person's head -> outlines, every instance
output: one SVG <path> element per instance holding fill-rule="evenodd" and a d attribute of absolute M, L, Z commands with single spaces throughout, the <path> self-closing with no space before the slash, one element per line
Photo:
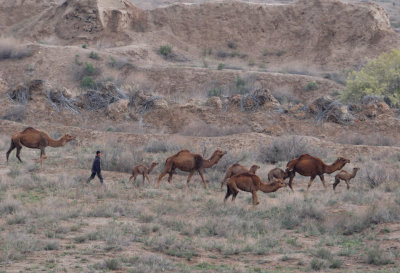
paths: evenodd
<path fill-rule="evenodd" d="M 101 156 L 101 151 L 96 151 L 96 156 L 100 156 L 99 157 Z"/>

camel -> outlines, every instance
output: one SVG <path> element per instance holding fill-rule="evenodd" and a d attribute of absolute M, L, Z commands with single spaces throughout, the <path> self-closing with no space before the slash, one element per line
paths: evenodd
<path fill-rule="evenodd" d="M 160 186 L 160 182 L 163 177 L 168 173 L 169 174 L 168 181 L 171 184 L 172 177 L 175 172 L 176 168 L 186 172 L 190 173 L 187 179 L 187 187 L 195 172 L 198 172 L 206 189 L 208 187 L 207 183 L 204 177 L 204 169 L 209 168 L 218 163 L 219 160 L 228 152 L 217 149 L 208 160 L 204 159 L 200 154 L 194 154 L 187 150 L 182 150 L 176 154 L 170 157 L 166 160 L 165 167 L 159 177 L 158 182 L 158 187 Z"/>
<path fill-rule="evenodd" d="M 232 176 L 229 180 L 227 186 L 227 192 L 223 202 L 225 202 L 231 194 L 232 196 L 232 201 L 234 201 L 239 191 L 239 189 L 243 191 L 250 192 L 252 193 L 252 203 L 253 207 L 259 204 L 257 193 L 258 189 L 259 190 L 266 193 L 274 192 L 283 187 L 288 185 L 281 179 L 277 179 L 270 183 L 263 183 L 257 175 L 248 173 L 243 173 L 238 175 Z"/>
<path fill-rule="evenodd" d="M 144 165 L 137 165 L 133 167 L 132 171 L 132 175 L 129 179 L 129 183 L 133 177 L 134 178 L 134 182 L 137 186 L 136 179 L 137 177 L 140 173 L 143 177 L 143 182 L 144 184 L 145 180 L 146 177 L 150 185 L 151 183 L 148 176 L 148 175 L 154 168 L 154 167 L 158 165 L 158 163 L 156 162 L 152 162 L 150 166 L 151 167 L 148 167 Z"/>
<path fill-rule="evenodd" d="M 268 181 L 272 181 L 274 177 L 275 178 L 279 178 L 283 180 L 284 180 L 289 177 L 289 174 L 285 171 L 279 168 L 275 168 L 271 170 L 270 170 L 268 174 Z"/>
<path fill-rule="evenodd" d="M 344 180 L 345 181 L 347 185 L 347 189 L 349 190 L 350 186 L 350 180 L 355 177 L 359 169 L 360 168 L 353 168 L 352 174 L 344 170 L 342 170 L 337 174 L 336 174 L 335 178 L 335 182 L 333 185 L 333 189 L 334 191 L 336 187 L 340 182 L 340 180 Z"/>
<path fill-rule="evenodd" d="M 293 179 L 296 172 L 304 176 L 310 176 L 310 180 L 308 184 L 307 190 L 305 194 L 307 196 L 310 188 L 316 176 L 318 175 L 323 184 L 325 188 L 327 187 L 324 178 L 325 173 L 329 174 L 341 169 L 345 166 L 345 165 L 351 161 L 342 157 L 337 158 L 333 164 L 329 165 L 325 164 L 320 158 L 312 156 L 308 154 L 304 154 L 288 162 L 286 170 L 290 177 L 289 184 L 290 189 L 294 192 L 292 185 Z"/>
<path fill-rule="evenodd" d="M 37 130 L 31 127 L 29 127 L 20 132 L 18 132 L 13 135 L 11 139 L 11 144 L 9 149 L 6 154 L 7 161 L 8 163 L 9 155 L 13 149 L 17 148 L 16 156 L 21 163 L 22 163 L 20 156 L 20 152 L 23 146 L 34 149 L 40 149 L 41 153 L 38 162 L 43 163 L 43 160 L 47 158 L 45 153 L 45 149 L 47 146 L 54 147 L 60 147 L 65 146 L 67 142 L 75 139 L 75 137 L 68 134 L 62 136 L 59 140 L 55 140 L 50 137 L 47 133 Z"/>
<path fill-rule="evenodd" d="M 221 188 L 222 190 L 223 186 L 230 177 L 243 173 L 247 173 L 248 172 L 252 174 L 255 174 L 256 172 L 260 167 L 257 165 L 252 165 L 249 171 L 245 166 L 237 163 L 235 164 L 234 164 L 227 169 L 225 176 L 221 183 Z"/>

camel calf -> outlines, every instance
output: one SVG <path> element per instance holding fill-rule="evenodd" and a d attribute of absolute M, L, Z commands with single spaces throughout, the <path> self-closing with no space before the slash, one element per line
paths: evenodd
<path fill-rule="evenodd" d="M 283 171 L 283 170 L 279 168 L 275 168 L 271 170 L 270 170 L 268 174 L 268 181 L 270 182 L 275 178 L 281 179 L 284 180 L 289 177 L 289 173 L 287 171 Z"/>
<path fill-rule="evenodd" d="M 347 185 L 347 189 L 349 190 L 350 186 L 350 180 L 355 177 L 359 169 L 360 168 L 353 168 L 352 174 L 344 170 L 340 171 L 339 173 L 335 175 L 335 181 L 333 185 L 333 189 L 334 191 L 336 187 L 340 182 L 340 180 L 344 180 L 345 181 Z"/>
<path fill-rule="evenodd" d="M 277 179 L 272 182 L 268 184 L 262 182 L 260 178 L 256 174 L 244 173 L 238 175 L 232 176 L 229 180 L 227 186 L 227 192 L 223 202 L 225 202 L 231 194 L 232 196 L 232 201 L 234 201 L 239 191 L 239 189 L 243 191 L 250 192 L 252 193 L 252 201 L 253 207 L 259 204 L 257 193 L 258 189 L 266 193 L 275 192 L 280 188 L 288 186 L 282 179 Z"/>
<path fill-rule="evenodd" d="M 137 177 L 140 173 L 143 177 L 143 182 L 144 184 L 145 180 L 146 177 L 150 185 L 151 183 L 149 179 L 148 174 L 152 171 L 154 167 L 158 165 L 158 163 L 156 162 L 152 162 L 150 166 L 151 167 L 148 167 L 144 165 L 138 165 L 133 167 L 132 171 L 132 175 L 129 179 L 129 183 L 133 177 L 135 185 L 137 185 L 136 180 Z"/>
<path fill-rule="evenodd" d="M 221 189 L 222 189 L 227 180 L 232 176 L 244 173 L 248 173 L 255 174 L 256 172 L 260 167 L 261 166 L 256 165 L 252 165 L 249 171 L 245 166 L 237 163 L 235 164 L 234 164 L 227 169 L 225 176 L 222 181 L 221 184 Z"/>

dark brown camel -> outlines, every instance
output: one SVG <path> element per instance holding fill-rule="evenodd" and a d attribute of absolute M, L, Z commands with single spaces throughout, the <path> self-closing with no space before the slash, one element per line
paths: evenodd
<path fill-rule="evenodd" d="M 325 173 L 329 174 L 341 169 L 345 166 L 345 165 L 351 161 L 342 157 L 337 158 L 333 164 L 329 165 L 325 164 L 320 158 L 312 156 L 308 154 L 304 154 L 288 162 L 287 165 L 286 171 L 289 175 L 290 179 L 289 182 L 289 186 L 294 193 L 292 183 L 296 172 L 304 176 L 310 176 L 310 180 L 307 188 L 306 197 L 314 180 L 317 175 L 319 176 L 325 188 L 327 187 L 324 178 Z"/>
<path fill-rule="evenodd" d="M 194 173 L 198 172 L 204 184 L 205 188 L 208 188 L 207 183 L 204 177 L 204 169 L 209 168 L 218 163 L 221 158 L 227 153 L 224 151 L 217 149 L 208 160 L 204 159 L 200 154 L 194 154 L 187 150 L 183 150 L 174 155 L 170 157 L 166 160 L 165 167 L 159 177 L 158 182 L 158 187 L 162 178 L 168 173 L 169 174 L 168 181 L 171 184 L 172 177 L 175 172 L 176 168 L 186 172 L 190 173 L 187 179 L 187 185 L 188 185 Z"/>
<path fill-rule="evenodd" d="M 143 177 L 143 185 L 146 177 L 150 185 L 151 183 L 149 179 L 148 174 L 152 171 L 154 167 L 158 165 L 158 163 L 156 162 L 152 162 L 150 166 L 151 167 L 148 167 L 144 165 L 138 165 L 133 167 L 132 171 L 132 175 L 129 179 L 129 183 L 133 177 L 135 185 L 137 185 L 136 180 L 138 175 L 141 174 Z"/>
<path fill-rule="evenodd" d="M 268 181 L 272 181 L 274 177 L 275 178 L 278 178 L 284 180 L 289 177 L 289 174 L 285 171 L 279 168 L 275 168 L 271 170 L 270 170 L 268 174 Z"/>
<path fill-rule="evenodd" d="M 256 172 L 260 167 L 257 165 L 252 165 L 249 171 L 245 166 L 237 163 L 235 164 L 234 164 L 227 169 L 225 176 L 221 183 L 221 190 L 223 187 L 223 185 L 225 185 L 227 180 L 231 177 L 239 174 L 248 172 L 252 174 L 255 174 Z"/>
<path fill-rule="evenodd" d="M 335 176 L 335 181 L 333 185 L 333 189 L 334 191 L 336 187 L 340 182 L 340 180 L 344 180 L 346 182 L 347 186 L 347 190 L 349 190 L 350 186 L 350 180 L 355 177 L 359 169 L 360 168 L 353 168 L 352 174 L 344 170 L 342 170 L 337 174 Z"/>
<path fill-rule="evenodd" d="M 229 180 L 227 186 L 227 192 L 223 202 L 225 202 L 231 194 L 232 196 L 232 201 L 234 201 L 239 191 L 239 189 L 243 191 L 250 192 L 252 193 L 252 201 L 253 207 L 259 204 L 257 193 L 258 189 L 259 190 L 266 193 L 274 192 L 283 187 L 288 185 L 281 179 L 277 179 L 270 183 L 263 183 L 257 175 L 248 173 L 245 173 L 233 176 Z"/>
<path fill-rule="evenodd" d="M 13 149 L 17 148 L 16 156 L 21 163 L 22 161 L 20 157 L 20 152 L 23 146 L 34 149 L 40 149 L 41 153 L 38 162 L 42 164 L 43 160 L 47 158 L 45 153 L 45 149 L 47 146 L 54 147 L 60 147 L 65 146 L 67 142 L 75 139 L 76 138 L 68 134 L 62 136 L 59 140 L 55 140 L 50 137 L 47 133 L 37 130 L 31 127 L 29 127 L 22 131 L 23 132 L 18 132 L 13 135 L 11 139 L 11 144 L 9 149 L 6 154 L 7 162 L 9 158 L 9 155 Z"/>

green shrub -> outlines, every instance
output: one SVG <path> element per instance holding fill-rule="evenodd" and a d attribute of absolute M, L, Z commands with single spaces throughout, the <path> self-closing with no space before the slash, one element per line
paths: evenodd
<path fill-rule="evenodd" d="M 354 71 L 349 74 L 346 82 L 347 86 L 345 91 L 342 96 L 342 100 L 346 102 L 358 102 L 363 96 L 372 95 L 381 97 L 393 107 L 400 107 L 400 50 L 393 50 L 389 53 L 384 53 L 376 59 L 371 60 L 359 71 Z"/>
<path fill-rule="evenodd" d="M 89 58 L 98 60 L 99 59 L 100 59 L 99 55 L 96 53 L 92 51 L 91 53 L 90 51 Z"/>
<path fill-rule="evenodd" d="M 165 46 L 160 46 L 158 53 L 163 56 L 166 57 L 168 57 L 172 52 L 172 46 L 168 45 L 163 45 Z"/>
<path fill-rule="evenodd" d="M 222 94 L 222 89 L 220 88 L 214 88 L 208 91 L 208 97 L 217 96 L 215 97 L 220 97 Z"/>
<path fill-rule="evenodd" d="M 220 70 L 224 69 L 225 68 L 225 64 L 221 63 L 219 63 L 217 69 Z"/>
<path fill-rule="evenodd" d="M 237 47 L 236 43 L 233 41 L 229 41 L 227 45 L 228 45 L 228 47 L 232 49 L 236 49 Z"/>
<path fill-rule="evenodd" d="M 316 82 L 312 82 L 311 81 L 307 82 L 307 83 L 305 87 L 305 90 L 310 91 L 318 89 L 318 84 Z"/>
<path fill-rule="evenodd" d="M 96 84 L 94 80 L 91 76 L 86 76 L 82 79 L 81 83 L 81 87 L 85 88 L 89 88 L 94 89 L 96 86 Z"/>
<path fill-rule="evenodd" d="M 88 45 L 84 44 L 83 43 L 82 48 L 86 49 L 88 47 L 86 46 Z"/>

